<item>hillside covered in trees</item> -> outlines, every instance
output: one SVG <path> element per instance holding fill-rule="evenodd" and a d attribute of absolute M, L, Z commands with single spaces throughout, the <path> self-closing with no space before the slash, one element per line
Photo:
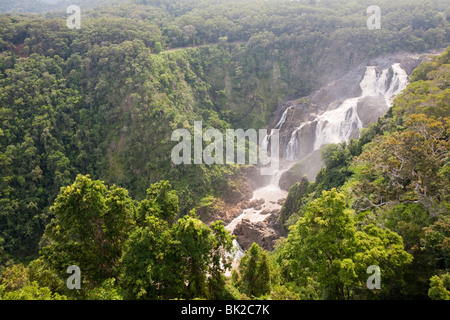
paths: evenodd
<path fill-rule="evenodd" d="M 444 299 L 450 299 L 449 137 L 450 67 L 450 7 L 448 1 L 377 1 L 382 10 L 382 29 L 372 31 L 366 26 L 368 1 L 323 0 L 319 2 L 233 1 L 134 0 L 111 3 L 88 1 L 97 8 L 82 7 L 81 29 L 67 29 L 64 1 L 44 14 L 0 14 L 0 299 Z M 421 53 L 436 50 L 445 52 L 416 68 L 405 91 L 397 97 L 388 113 L 362 132 L 359 139 L 326 147 L 321 154 L 325 164 L 314 182 L 304 178 L 291 188 L 278 220 L 288 233 L 269 253 L 254 243 L 229 277 L 233 239 L 221 220 L 207 224 L 196 212 L 207 205 L 224 201 L 236 204 L 250 192 L 255 168 L 249 165 L 174 165 L 170 160 L 173 131 L 181 128 L 193 131 L 194 121 L 202 121 L 204 129 L 265 128 L 283 101 L 306 96 L 346 73 L 353 66 L 384 54 L 400 52 Z M 367 268 L 371 264 L 380 267 L 382 274 L 381 290 L 367 290 Z M 80 266 L 83 286 L 78 291 L 66 287 L 68 265 Z M 36 12 L 32 1 L 20 8 L 7 8 L 9 2 L 2 1 L 2 12 Z"/>

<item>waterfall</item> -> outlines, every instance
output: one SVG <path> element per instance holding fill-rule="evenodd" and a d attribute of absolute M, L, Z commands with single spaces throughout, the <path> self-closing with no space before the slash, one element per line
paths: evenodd
<path fill-rule="evenodd" d="M 298 153 L 299 148 L 297 147 L 299 146 L 298 135 L 299 131 L 307 124 L 310 122 L 305 122 L 295 129 L 291 135 L 290 139 L 287 145 L 285 154 L 285 158 L 291 160 L 295 160 L 295 158 Z"/>
<path fill-rule="evenodd" d="M 383 92 L 385 93 L 388 79 L 389 69 L 384 69 L 381 74 L 377 82 L 377 85 L 376 92 Z M 363 94 L 364 96 L 364 93 Z"/>
<path fill-rule="evenodd" d="M 281 176 L 288 168 L 279 168 L 277 165 L 277 169 L 273 172 L 270 183 L 266 186 L 256 189 L 253 193 L 251 200 L 255 200 L 264 199 L 264 202 L 261 206 L 261 208 L 250 208 L 244 209 L 240 215 L 235 218 L 225 227 L 227 231 L 232 233 L 237 226 L 243 219 L 247 219 L 253 223 L 263 221 L 268 217 L 267 213 L 263 214 L 263 210 L 268 210 L 271 212 L 275 209 L 279 210 L 282 206 L 277 203 L 279 199 L 286 198 L 288 193 L 287 191 L 283 190 L 279 187 L 279 183 Z M 233 253 L 229 253 L 233 256 L 233 265 L 236 266 L 239 259 L 243 257 L 245 253 L 236 239 L 233 242 Z M 265 136 L 260 143 L 260 148 L 267 151 L 271 136 L 271 134 Z M 283 114 L 275 129 L 278 129 L 285 123 L 288 107 Z M 270 162 L 274 161 L 279 162 L 279 159 L 274 158 L 271 154 L 270 158 Z"/>
<path fill-rule="evenodd" d="M 316 129 L 316 139 L 314 145 L 314 150 L 318 150 L 323 144 L 338 143 L 344 141 L 349 141 L 353 132 L 362 128 L 362 123 L 357 114 L 357 108 L 358 98 L 351 98 L 343 102 L 339 108 L 325 112 L 317 118 L 318 123 Z"/>
<path fill-rule="evenodd" d="M 360 87 L 362 91 L 361 97 L 374 96 L 379 94 L 386 95 L 387 88 L 386 87 L 390 68 L 382 70 L 381 74 L 377 76 L 377 71 L 375 66 L 366 66 L 366 71 L 363 79 L 360 83 Z"/>
<path fill-rule="evenodd" d="M 236 249 L 236 256 L 238 259 L 243 257 L 245 254 L 244 250 L 243 250 L 235 238 L 233 241 L 233 244 Z"/>
<path fill-rule="evenodd" d="M 288 111 L 291 110 L 291 107 L 287 107 L 289 108 L 286 108 L 281 117 L 273 129 L 281 129 L 281 128 L 286 121 Z M 268 151 L 268 147 L 272 133 L 269 134 L 264 136 L 260 145 L 260 148 L 263 150 Z"/>
<path fill-rule="evenodd" d="M 394 74 L 391 85 L 388 89 L 385 94 L 386 100 L 388 106 L 391 108 L 394 97 L 403 91 L 406 87 L 408 83 L 408 74 L 401 68 L 400 64 L 396 63 L 392 67 Z"/>
<path fill-rule="evenodd" d="M 358 134 L 363 127 L 363 123 L 358 114 L 357 106 L 360 101 L 367 97 L 375 97 L 380 96 L 384 98 L 387 108 L 391 107 L 394 97 L 407 87 L 408 79 L 408 75 L 401 67 L 399 63 L 395 63 L 389 68 L 377 72 L 377 67 L 373 66 L 367 66 L 364 76 L 359 85 L 361 90 L 361 95 L 358 97 L 352 97 L 347 99 L 340 104 L 338 108 L 327 111 L 319 115 L 313 120 L 303 123 L 292 132 L 290 139 L 283 154 L 286 159 L 297 160 L 300 141 L 299 136 L 304 126 L 315 121 L 316 127 L 313 150 L 318 150 L 324 145 L 334 143 L 349 142 L 350 138 Z M 279 123 L 284 123 L 286 119 L 280 119 Z M 388 78 L 392 75 L 391 79 Z"/>
<path fill-rule="evenodd" d="M 293 132 L 286 148 L 285 158 L 292 160 L 294 160 L 295 156 L 298 152 L 298 139 L 297 134 L 299 130 L 299 128 L 293 131 Z"/>
<path fill-rule="evenodd" d="M 288 107 L 283 113 L 282 116 L 274 128 L 275 129 L 281 129 L 281 128 L 285 122 L 287 117 L 287 113 L 291 108 L 292 107 Z"/>

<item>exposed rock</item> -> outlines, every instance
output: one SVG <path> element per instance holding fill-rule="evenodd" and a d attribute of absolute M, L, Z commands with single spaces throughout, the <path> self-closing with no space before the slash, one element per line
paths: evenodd
<path fill-rule="evenodd" d="M 250 183 L 247 181 L 240 181 L 240 183 L 235 183 L 235 185 L 233 185 L 229 186 L 227 190 L 224 194 L 222 198 L 224 202 L 228 205 L 233 206 L 235 206 L 241 202 L 248 200 L 252 195 L 253 191 L 251 188 Z"/>
<path fill-rule="evenodd" d="M 265 203 L 265 199 L 255 199 L 251 201 L 250 200 L 249 207 L 249 208 L 253 207 L 253 208 L 264 204 Z"/>
<path fill-rule="evenodd" d="M 243 219 L 236 227 L 234 231 L 238 242 L 243 250 L 248 250 L 252 244 L 254 242 L 266 250 L 272 251 L 278 239 L 287 235 L 287 232 L 282 227 L 279 222 L 279 213 L 277 211 L 266 218 L 264 221 L 253 223 L 248 219 Z"/>
<path fill-rule="evenodd" d="M 259 214 L 264 215 L 268 214 L 272 211 L 268 209 L 263 209 L 265 210 L 261 210 L 263 211 Z"/>
<path fill-rule="evenodd" d="M 206 206 L 201 207 L 197 209 L 197 214 L 202 221 L 209 225 L 214 222 L 218 220 L 222 220 L 225 225 L 232 221 L 233 219 L 241 214 L 242 210 L 239 206 L 233 207 L 225 204 L 222 200 L 214 199 L 212 203 Z"/>
<path fill-rule="evenodd" d="M 279 199 L 277 202 L 278 205 L 283 205 L 286 200 L 286 198 L 281 198 L 283 199 Z"/>
<path fill-rule="evenodd" d="M 250 201 L 247 200 L 242 202 L 239 205 L 239 206 L 242 210 L 244 209 L 251 208 L 251 206 Z"/>
<path fill-rule="evenodd" d="M 300 182 L 293 185 L 290 189 L 289 193 L 285 202 L 279 213 L 277 221 L 284 231 L 289 230 L 285 226 L 286 222 L 292 214 L 299 211 L 304 204 L 302 200 L 301 200 L 307 191 L 310 183 L 306 177 L 303 177 Z"/>
<path fill-rule="evenodd" d="M 249 166 L 247 169 L 247 176 L 249 179 L 250 187 L 251 185 L 252 190 L 254 190 L 258 188 L 269 184 L 270 182 L 271 176 L 269 175 L 262 175 L 259 167 L 255 166 Z M 251 194 L 250 197 L 248 198 L 251 198 Z"/>
<path fill-rule="evenodd" d="M 247 219 L 243 219 L 236 227 L 234 231 L 238 242 L 243 250 L 248 250 L 254 242 L 263 248 L 267 250 L 273 250 L 274 241 L 281 236 L 274 230 L 268 227 L 265 222 L 261 222 L 253 223 Z"/>
<path fill-rule="evenodd" d="M 316 176 L 320 170 L 325 166 L 321 158 L 321 150 L 316 150 L 307 157 L 293 166 L 292 168 L 282 174 L 280 180 L 279 184 L 280 188 L 284 190 L 289 191 L 290 187 L 299 181 L 305 176 L 311 181 L 314 181 Z"/>
<path fill-rule="evenodd" d="M 379 96 L 370 97 L 366 97 L 362 99 L 358 102 L 357 109 L 358 117 L 362 120 L 363 127 L 367 127 L 370 123 L 374 123 L 378 121 L 378 119 L 386 113 L 388 109 L 388 106 L 383 96 L 379 95 Z"/>

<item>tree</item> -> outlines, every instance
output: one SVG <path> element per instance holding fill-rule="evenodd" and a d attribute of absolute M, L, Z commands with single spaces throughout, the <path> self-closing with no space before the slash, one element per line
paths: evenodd
<path fill-rule="evenodd" d="M 57 293 L 52 293 L 50 289 L 46 287 L 39 287 L 37 282 L 32 282 L 15 291 L 5 291 L 3 285 L 0 285 L 0 300 L 65 300 L 68 298 L 64 295 L 60 295 Z"/>
<path fill-rule="evenodd" d="M 424 233 L 421 241 L 421 245 L 422 249 L 426 252 L 430 252 L 433 256 L 435 260 L 435 267 L 436 267 L 442 270 L 450 270 L 450 216 L 440 216 L 431 226 L 423 228 Z"/>
<path fill-rule="evenodd" d="M 105 280 L 100 286 L 90 291 L 88 296 L 87 299 L 92 300 L 121 300 L 123 299 L 120 293 L 120 287 L 118 291 L 118 289 L 116 285 L 116 280 L 113 278 L 112 278 Z"/>
<path fill-rule="evenodd" d="M 183 287 L 182 296 L 187 299 L 213 297 L 219 296 L 220 290 L 224 288 L 223 274 L 230 265 L 230 259 L 226 254 L 232 249 L 232 238 L 224 229 L 222 222 L 215 223 L 212 230 L 193 215 L 187 215 L 177 221 L 172 230 L 173 240 L 172 257 L 179 263 L 176 273 L 178 279 L 184 279 L 186 285 Z"/>
<path fill-rule="evenodd" d="M 430 288 L 428 292 L 428 295 L 431 299 L 436 300 L 450 300 L 450 273 L 446 273 L 441 276 L 436 275 L 431 278 L 430 281 Z"/>
<path fill-rule="evenodd" d="M 120 275 L 120 284 L 123 289 L 127 299 L 150 299 L 171 298 L 178 297 L 180 288 L 184 285 L 183 281 L 175 276 L 176 274 L 177 262 L 173 260 L 169 257 L 172 240 L 172 236 L 167 222 L 155 216 L 150 215 L 146 217 L 145 225 L 136 227 L 130 235 L 125 245 L 124 251 L 119 263 Z"/>
<path fill-rule="evenodd" d="M 225 272 L 231 268 L 231 260 L 229 257 L 229 253 L 234 249 L 233 244 L 233 237 L 225 228 L 223 222 L 219 220 L 211 224 L 211 229 L 213 233 L 213 238 L 211 252 L 211 263 L 209 267 L 209 271 L 210 275 L 208 281 L 208 299 L 219 299 L 226 298 L 226 283 Z"/>
<path fill-rule="evenodd" d="M 4 251 L 3 245 L 4 241 L 4 239 L 0 237 L 0 266 L 4 265 L 3 264 L 7 259 L 7 255 Z M 0 270 L 1 272 L 1 267 Z"/>
<path fill-rule="evenodd" d="M 179 200 L 176 191 L 171 189 L 172 187 L 169 181 L 164 180 L 153 184 L 147 189 L 147 195 L 145 199 L 139 203 L 136 219 L 138 223 L 144 221 L 146 216 L 153 215 L 167 221 L 170 225 L 174 222 L 179 210 Z"/>
<path fill-rule="evenodd" d="M 154 53 L 158 54 L 162 51 L 162 47 L 161 42 L 157 41 L 154 45 L 153 50 Z"/>
<path fill-rule="evenodd" d="M 170 227 L 166 221 L 156 216 L 148 215 L 145 227 L 137 227 L 130 236 L 120 262 L 121 275 L 120 282 L 126 296 L 135 299 L 168 299 L 181 298 L 185 299 L 204 298 L 217 299 L 224 294 L 225 286 L 224 271 L 231 266 L 228 254 L 232 247 L 232 238 L 224 228 L 223 223 L 219 221 L 209 227 L 192 215 L 185 216 Z"/>
<path fill-rule="evenodd" d="M 131 219 L 134 214 L 135 206 L 125 189 L 116 186 L 108 187 L 101 181 L 93 181 L 87 176 L 78 175 L 75 181 L 72 185 L 62 189 L 51 209 L 55 217 L 48 226 L 43 237 L 41 254 L 44 260 L 61 275 L 65 275 L 67 267 L 71 265 L 76 265 L 80 267 L 84 279 L 83 283 L 89 287 L 98 285 L 108 278 L 115 275 L 115 267 L 122 253 L 124 243 L 133 224 Z"/>
<path fill-rule="evenodd" d="M 28 277 L 30 282 L 36 282 L 39 287 L 45 287 L 49 288 L 53 292 L 63 294 L 66 288 L 66 284 L 65 279 L 61 279 L 55 271 L 51 269 L 51 267 L 40 258 L 30 262 L 27 267 L 27 271 Z"/>
<path fill-rule="evenodd" d="M 26 285 L 29 281 L 28 274 L 27 270 L 23 264 L 17 264 L 12 266 L 5 269 L 1 275 L 0 279 L 0 283 L 6 291 L 15 291 L 20 289 Z"/>
<path fill-rule="evenodd" d="M 239 289 L 243 293 L 250 297 L 260 297 L 270 292 L 271 286 L 271 267 L 267 252 L 260 248 L 258 244 L 254 243 L 241 259 L 239 265 L 237 278 L 235 275 L 235 284 Z"/>
<path fill-rule="evenodd" d="M 27 268 L 22 264 L 17 264 L 7 268 L 3 272 L 0 276 L 0 300 L 66 300 L 67 297 L 58 293 L 54 289 L 39 283 L 35 279 L 39 278 L 41 280 L 45 278 L 50 279 L 48 276 L 42 275 L 36 276 L 36 267 L 37 263 L 31 263 L 31 268 Z M 47 282 L 50 286 L 56 282 L 53 281 Z"/>
<path fill-rule="evenodd" d="M 355 173 L 356 182 L 353 186 L 353 191 L 357 196 L 356 204 L 358 209 L 376 208 L 387 204 L 410 203 L 419 203 L 425 207 L 431 216 L 435 216 L 443 212 L 447 212 L 449 199 L 447 188 L 450 182 L 446 163 L 449 153 L 450 142 L 449 137 L 449 120 L 441 121 L 432 119 L 422 114 L 412 114 L 404 125 L 406 129 L 401 132 L 395 132 L 391 135 L 381 136 L 376 137 L 369 148 L 358 158 Z"/>
<path fill-rule="evenodd" d="M 309 181 L 305 175 L 301 180 L 301 181 L 290 187 L 288 195 L 285 202 L 282 207 L 280 211 L 279 220 L 284 226 L 290 217 L 290 216 L 299 212 L 303 205 L 305 205 L 307 196 L 311 191 L 313 185 Z"/>
<path fill-rule="evenodd" d="M 309 204 L 304 216 L 299 218 L 298 222 L 292 227 L 287 240 L 282 247 L 276 258 L 277 263 L 284 269 L 283 274 L 285 281 L 295 283 L 297 287 L 307 287 L 313 284 L 318 295 L 327 299 L 349 299 L 357 297 L 371 297 L 375 295 L 366 288 L 367 268 L 371 265 L 376 265 L 382 270 L 383 278 L 383 288 L 380 294 L 388 294 L 391 289 L 401 284 L 404 267 L 411 262 L 412 257 L 404 251 L 402 239 L 390 230 L 369 224 L 358 230 L 353 211 L 347 207 L 344 195 L 333 189 L 329 191 L 323 191 L 322 196 Z"/>
<path fill-rule="evenodd" d="M 436 273 L 436 256 L 433 250 L 424 250 L 424 244 L 425 228 L 432 224 L 432 219 L 426 209 L 418 203 L 402 203 L 390 208 L 383 208 L 386 210 L 380 210 L 380 222 L 383 221 L 385 226 L 402 237 L 404 244 L 405 250 L 413 256 L 413 260 L 406 270 L 404 279 L 406 284 L 402 291 L 405 297 L 416 299 L 426 299 L 429 286 L 429 278 Z"/>

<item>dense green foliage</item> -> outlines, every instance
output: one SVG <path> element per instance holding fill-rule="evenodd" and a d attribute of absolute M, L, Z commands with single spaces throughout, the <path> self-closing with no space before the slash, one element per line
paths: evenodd
<path fill-rule="evenodd" d="M 92 6 L 110 1 L 77 1 L 82 8 L 82 29 L 70 31 L 66 26 L 66 2 L 37 8 L 38 1 L 29 0 L 19 9 L 15 3 L 0 0 L 0 10 L 29 11 L 61 10 L 39 15 L 0 15 L 0 299 L 232 299 L 257 298 L 288 299 L 342 299 L 418 298 L 449 299 L 449 148 L 450 51 L 418 67 L 411 76 L 412 84 L 398 97 L 389 113 L 364 131 L 358 141 L 326 147 L 322 154 L 325 165 L 313 183 L 304 178 L 292 187 L 279 219 L 290 231 L 271 255 L 254 244 L 244 257 L 231 280 L 224 277 L 230 263 L 227 253 L 232 247 L 232 239 L 220 221 L 207 226 L 191 212 L 206 199 L 225 197 L 245 192 L 246 166 L 174 165 L 170 160 L 172 130 L 183 128 L 193 132 L 193 122 L 202 120 L 204 129 L 265 128 L 282 100 L 306 96 L 322 85 L 346 73 L 350 67 L 386 53 L 403 51 L 418 52 L 445 47 L 450 43 L 450 11 L 443 0 L 378 1 L 383 10 L 381 31 L 366 28 L 366 9 L 373 2 L 334 0 L 315 2 L 245 0 L 136 0 L 88 10 Z M 378 265 L 382 273 L 382 290 L 369 291 L 365 286 L 367 266 Z M 82 290 L 68 290 L 65 285 L 68 265 L 78 265 L 82 270 Z"/>
<path fill-rule="evenodd" d="M 291 229 L 288 238 L 281 251 L 276 256 L 276 261 L 281 265 L 282 275 L 287 281 L 292 282 L 299 288 L 306 288 L 311 285 L 313 289 L 305 294 L 308 298 L 341 299 L 366 298 L 375 295 L 366 286 L 366 269 L 372 265 L 378 266 L 383 271 L 383 288 L 376 295 L 388 297 L 401 281 L 405 266 L 412 261 L 412 256 L 404 251 L 402 238 L 388 229 L 369 224 L 358 229 L 354 213 L 347 208 L 344 195 L 333 189 L 329 192 L 324 191 L 321 197 L 313 201 L 309 204 L 305 213 Z"/>
<path fill-rule="evenodd" d="M 131 199 L 125 189 L 114 186 L 109 187 L 99 180 L 93 181 L 87 176 L 78 175 L 74 183 L 62 189 L 51 209 L 55 217 L 48 225 L 41 243 L 40 258 L 32 261 L 26 268 L 21 264 L 14 265 L 5 269 L 0 279 L 0 299 L 51 299 L 56 298 L 119 299 L 170 299 L 181 298 L 185 299 L 204 298 L 216 299 L 228 296 L 224 273 L 230 266 L 230 253 L 233 247 L 231 235 L 225 230 L 222 222 L 218 221 L 208 227 L 192 213 L 174 221 L 174 217 L 178 214 L 178 197 L 166 180 L 153 184 L 147 191 L 147 197 L 139 203 Z M 66 270 L 69 265 L 78 265 L 82 271 L 82 289 L 71 291 L 65 287 L 64 279 L 68 277 Z"/>

